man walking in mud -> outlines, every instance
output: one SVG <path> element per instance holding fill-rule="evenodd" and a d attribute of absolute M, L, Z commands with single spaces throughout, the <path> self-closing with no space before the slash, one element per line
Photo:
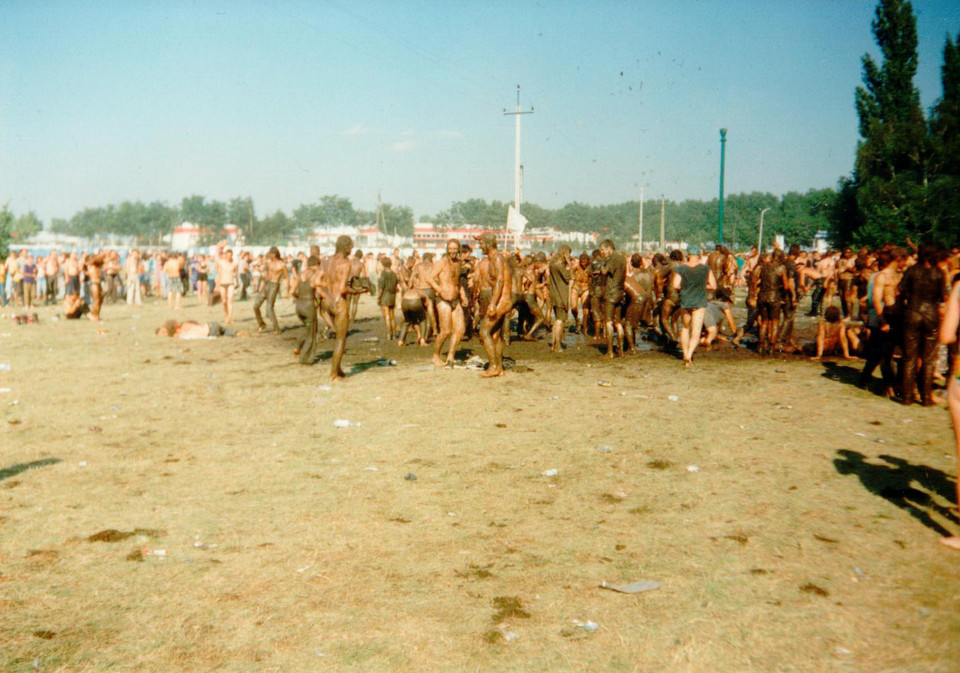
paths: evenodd
<path fill-rule="evenodd" d="M 503 349 L 503 334 L 505 320 L 514 307 L 511 294 L 513 286 L 511 272 L 504 256 L 497 248 L 496 236 L 492 233 L 486 233 L 480 237 L 480 247 L 487 260 L 485 272 L 480 278 L 488 287 L 481 286 L 481 293 L 485 290 L 490 290 L 490 300 L 480 326 L 480 337 L 487 354 L 489 362 L 487 369 L 481 376 L 485 378 L 502 376 L 504 372 L 502 363 Z"/>
<path fill-rule="evenodd" d="M 271 247 L 267 254 L 261 274 L 260 285 L 255 303 L 253 308 L 260 332 L 266 331 L 267 327 L 260 310 L 262 305 L 266 302 L 266 315 L 272 322 L 274 332 L 279 333 L 280 329 L 274 308 L 277 296 L 279 292 L 281 278 L 286 279 L 289 285 L 289 278 L 286 263 L 281 259 L 279 251 L 276 247 Z"/>
<path fill-rule="evenodd" d="M 447 366 L 452 368 L 458 346 L 465 330 L 465 323 L 462 305 L 467 302 L 460 285 L 460 242 L 451 238 L 446 244 L 446 254 L 435 264 L 427 281 L 435 293 L 439 328 L 439 332 L 436 338 L 432 362 L 437 367 Z M 450 338 L 450 344 L 445 363 L 441 356 L 442 346 Z"/>
<path fill-rule="evenodd" d="M 320 291 L 323 296 L 321 310 L 325 312 L 334 325 L 336 342 L 331 360 L 331 381 L 336 382 L 346 377 L 342 370 L 341 363 L 344 354 L 350 321 L 350 301 L 351 295 L 365 292 L 365 289 L 357 289 L 353 280 L 359 272 L 350 256 L 353 243 L 349 236 L 343 235 L 336 240 L 335 254 L 324 261 Z"/>

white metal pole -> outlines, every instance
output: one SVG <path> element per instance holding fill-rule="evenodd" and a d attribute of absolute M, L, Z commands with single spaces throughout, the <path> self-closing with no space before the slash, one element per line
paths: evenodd
<path fill-rule="evenodd" d="M 759 227 L 758 244 L 758 254 L 763 254 L 762 242 L 762 238 L 764 218 L 765 213 L 771 209 L 769 207 L 761 210 Z"/>
<path fill-rule="evenodd" d="M 643 250 L 643 201 L 644 189 L 641 184 L 639 199 L 640 197 L 639 206 L 639 231 L 638 235 L 639 251 L 642 256 Z"/>

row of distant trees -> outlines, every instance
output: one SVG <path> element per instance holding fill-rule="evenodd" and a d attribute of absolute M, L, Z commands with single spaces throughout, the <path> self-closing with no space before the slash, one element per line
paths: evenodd
<path fill-rule="evenodd" d="M 252 198 L 237 198 L 224 202 L 193 195 L 185 198 L 178 204 L 129 202 L 82 210 L 69 219 L 53 219 L 50 230 L 93 240 L 110 236 L 130 237 L 140 245 L 158 245 L 182 221 L 194 222 L 208 232 L 201 244 L 214 243 L 227 222 L 238 226 L 248 244 L 275 244 L 303 238 L 318 228 L 369 225 L 376 221 L 376 212 L 356 209 L 348 198 L 333 195 L 320 198 L 315 204 L 302 204 L 288 214 L 281 210 L 258 217 Z M 818 231 L 827 230 L 837 194 L 830 188 L 803 193 L 791 192 L 782 196 L 759 192 L 729 195 L 725 201 L 725 223 L 728 244 L 745 247 L 756 243 L 759 212 L 768 207 L 764 228 L 766 240 L 782 233 L 788 241 L 809 243 Z M 637 236 L 639 221 L 639 202 L 632 201 L 611 205 L 591 205 L 574 202 L 555 210 L 528 203 L 521 207 L 531 227 L 597 233 L 623 244 Z M 717 224 L 718 201 L 663 201 L 667 238 L 699 242 L 714 241 Z M 420 219 L 442 227 L 469 224 L 495 229 L 504 227 L 508 204 L 496 200 L 471 199 L 452 203 L 449 209 Z M 382 204 L 385 232 L 410 237 L 413 232 L 413 211 L 405 205 Z M 5 210 L 10 220 L 1 235 L 5 242 L 23 240 L 40 231 L 43 225 L 33 212 L 17 217 Z M 658 238 L 660 201 L 645 201 L 644 240 Z"/>
<path fill-rule="evenodd" d="M 879 0 L 871 29 L 883 58 L 879 64 L 868 54 L 862 57 L 863 86 L 857 88 L 855 98 L 860 137 L 853 174 L 841 181 L 832 238 L 837 243 L 877 245 L 888 241 L 903 242 L 908 236 L 918 241 L 930 241 L 944 245 L 956 245 L 960 240 L 960 35 L 946 37 L 941 74 L 942 94 L 926 115 L 920 104 L 920 94 L 914 83 L 918 62 L 916 17 L 908 0 Z"/>

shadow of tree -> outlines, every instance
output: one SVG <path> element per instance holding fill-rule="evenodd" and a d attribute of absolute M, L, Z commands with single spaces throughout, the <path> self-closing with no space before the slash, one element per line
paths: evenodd
<path fill-rule="evenodd" d="M 956 481 L 946 473 L 926 465 L 915 465 L 895 456 L 885 455 L 877 456 L 887 464 L 868 463 L 862 453 L 849 450 L 839 450 L 833 462 L 838 473 L 843 475 L 856 474 L 867 490 L 904 510 L 927 527 L 942 536 L 948 536 L 952 534 L 930 516 L 935 514 L 958 525 L 960 521 L 949 507 L 936 502 L 935 496 L 951 503 L 956 496 Z"/>
<path fill-rule="evenodd" d="M 46 458 L 26 463 L 21 463 L 0 469 L 0 480 L 4 480 L 15 476 L 25 471 L 32 469 L 46 466 L 62 462 L 60 458 Z"/>

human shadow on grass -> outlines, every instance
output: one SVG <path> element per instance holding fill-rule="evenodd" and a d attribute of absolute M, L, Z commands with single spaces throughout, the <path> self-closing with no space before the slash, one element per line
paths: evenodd
<path fill-rule="evenodd" d="M 881 378 L 876 377 L 872 377 L 865 386 L 860 386 L 860 381 L 861 371 L 864 365 L 862 360 L 855 365 L 843 364 L 839 362 L 823 361 L 824 372 L 820 375 L 826 378 L 857 387 L 870 392 L 879 397 L 886 397 L 886 387 Z"/>
<path fill-rule="evenodd" d="M 866 462 L 864 454 L 846 449 L 837 451 L 838 457 L 833 460 L 837 472 L 843 475 L 856 474 L 867 490 L 904 510 L 927 527 L 942 536 L 948 536 L 952 534 L 933 519 L 930 514 L 934 513 L 956 524 L 960 523 L 957 516 L 947 507 L 937 503 L 933 496 L 937 496 L 950 503 L 956 496 L 956 480 L 942 471 L 926 465 L 915 465 L 903 459 L 888 455 L 877 456 L 887 464 L 878 464 Z"/>
<path fill-rule="evenodd" d="M 0 470 L 0 481 L 16 476 L 25 471 L 32 469 L 46 466 L 62 462 L 60 458 L 46 458 L 26 463 L 21 463 L 9 466 Z"/>

